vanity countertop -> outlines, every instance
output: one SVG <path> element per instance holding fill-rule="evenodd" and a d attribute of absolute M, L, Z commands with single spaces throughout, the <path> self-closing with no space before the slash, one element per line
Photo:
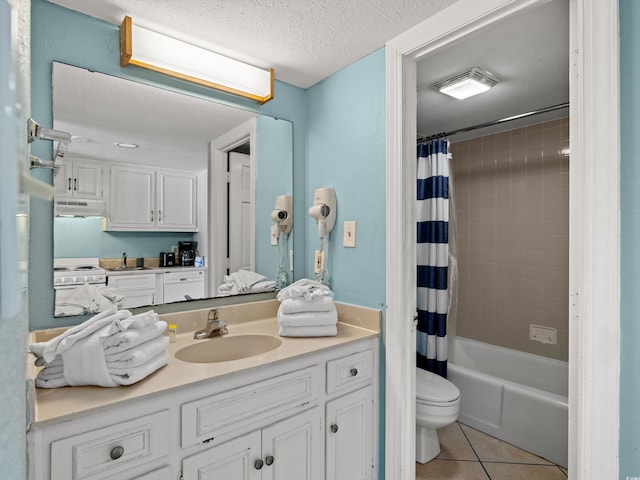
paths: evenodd
<path fill-rule="evenodd" d="M 281 338 L 282 344 L 277 348 L 261 355 L 226 362 L 201 364 L 184 362 L 175 358 L 175 353 L 184 346 L 208 340 L 193 340 L 193 332 L 204 326 L 208 309 L 198 310 L 161 315 L 161 319 L 178 325 L 177 342 L 169 344 L 170 363 L 134 385 L 109 388 L 89 386 L 48 389 L 35 388 L 32 381 L 31 403 L 32 411 L 31 419 L 33 425 L 41 425 L 91 411 L 96 411 L 123 402 L 185 386 L 210 381 L 215 378 L 264 365 L 288 360 L 315 352 L 379 335 L 380 312 L 373 309 L 337 304 L 339 319 L 337 337 L 297 338 L 279 337 L 276 314 L 279 303 L 275 300 L 219 308 L 220 318 L 228 324 L 229 336 L 252 334 L 269 335 Z M 61 333 L 61 329 L 30 333 L 32 341 L 47 339 Z M 33 364 L 33 355 L 29 353 L 28 368 L 32 380 L 37 372 Z"/>
<path fill-rule="evenodd" d="M 206 271 L 207 267 L 192 267 L 175 266 L 171 267 L 145 267 L 142 269 L 118 270 L 113 271 L 106 269 L 106 275 L 109 276 L 137 275 L 146 274 L 159 274 L 179 272 L 185 272 Z"/>

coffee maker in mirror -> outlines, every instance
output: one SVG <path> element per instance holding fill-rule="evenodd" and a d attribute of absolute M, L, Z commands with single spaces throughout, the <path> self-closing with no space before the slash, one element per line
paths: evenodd
<path fill-rule="evenodd" d="M 197 246 L 197 241 L 180 241 L 178 247 L 178 264 L 182 266 L 194 266 L 196 254 Z"/>

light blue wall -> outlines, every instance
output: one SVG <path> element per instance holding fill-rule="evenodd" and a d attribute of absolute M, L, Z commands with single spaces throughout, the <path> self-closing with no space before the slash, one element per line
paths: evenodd
<path fill-rule="evenodd" d="M 270 229 L 273 224 L 271 217 L 271 213 L 274 208 L 276 195 L 293 195 L 293 179 L 290 167 L 292 160 L 291 152 L 288 152 L 280 146 L 291 138 L 293 125 L 289 122 L 260 115 L 257 120 L 256 132 L 257 140 L 256 156 L 257 160 L 256 185 L 256 271 L 270 279 L 274 279 L 277 271 L 279 258 L 278 247 L 270 245 Z M 293 238 L 292 231 L 289 238 Z M 292 274 L 288 280 L 292 281 Z M 288 189 L 282 186 L 289 185 Z M 263 161 L 266 157 L 267 162 Z"/>
<path fill-rule="evenodd" d="M 171 251 L 171 246 L 177 246 L 179 241 L 189 241 L 194 239 L 194 233 L 154 232 L 108 232 L 102 230 L 102 218 L 94 217 L 83 218 L 79 217 L 56 217 L 54 221 L 54 258 L 77 258 L 81 257 L 120 258 L 125 251 L 128 257 L 158 257 L 160 251 Z"/>
<path fill-rule="evenodd" d="M 218 101 L 268 115 L 293 121 L 294 201 L 300 203 L 300 208 L 294 208 L 296 221 L 303 225 L 305 219 L 303 214 L 305 178 L 304 151 L 306 115 L 305 90 L 281 82 L 275 81 L 275 98 L 261 107 L 254 102 L 168 78 L 156 73 L 133 67 L 119 68 L 119 31 L 118 26 L 51 4 L 43 0 L 32 0 L 32 116 L 44 126 L 52 126 L 51 89 L 52 61 L 58 61 L 99 72 L 163 87 Z M 30 329 L 36 329 L 60 325 L 60 321 L 53 318 L 54 294 L 51 281 L 53 218 L 51 203 L 35 200 L 31 204 L 30 267 L 29 301 L 31 306 L 30 319 Z M 33 154 L 43 158 L 51 158 L 51 146 L 45 142 L 35 142 L 32 148 Z M 304 232 L 301 228 L 293 237 L 294 249 L 302 253 L 304 249 Z M 51 183 L 51 173 L 40 169 L 34 175 Z M 303 266 L 295 264 L 295 278 L 303 276 Z M 83 317 L 67 318 L 64 323 L 78 323 Z"/>
<path fill-rule="evenodd" d="M 330 266 L 331 286 L 338 301 L 375 308 L 382 308 L 385 301 L 385 154 L 385 49 L 380 49 L 313 86 L 307 91 L 308 119 L 307 126 L 306 211 L 312 205 L 315 188 L 330 187 L 336 189 L 337 205 L 337 221 L 330 240 Z M 320 247 L 315 221 L 306 215 L 306 237 L 305 276 L 314 278 L 313 260 L 315 250 Z M 344 221 L 356 221 L 356 248 L 342 247 Z"/>
<path fill-rule="evenodd" d="M 620 47 L 621 103 L 621 270 L 621 327 L 620 390 L 620 417 L 619 478 L 640 477 L 640 411 L 637 407 L 640 403 L 640 323 L 637 318 L 640 307 L 640 188 L 640 164 L 638 160 L 640 153 L 640 82 L 640 4 L 635 0 L 620 0 Z"/>
<path fill-rule="evenodd" d="M 305 277 L 314 278 L 313 260 L 315 250 L 320 247 L 315 221 L 307 215 L 316 188 L 329 187 L 336 189 L 337 205 L 337 220 L 330 239 L 330 265 L 331 286 L 337 301 L 385 310 L 386 280 L 386 166 L 385 119 L 386 113 L 385 51 L 380 49 L 313 86 L 307 91 L 308 113 L 305 222 L 306 232 Z M 384 337 L 380 343 L 378 461 L 378 479 L 384 480 L 384 434 L 385 386 Z M 356 221 L 356 248 L 343 247 L 343 221 Z"/>

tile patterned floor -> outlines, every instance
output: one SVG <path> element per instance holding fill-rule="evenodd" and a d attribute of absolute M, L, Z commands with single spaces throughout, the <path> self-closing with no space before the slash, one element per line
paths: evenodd
<path fill-rule="evenodd" d="M 416 463 L 416 480 L 567 480 L 568 475 L 565 469 L 537 456 L 462 424 L 456 423 L 438 431 L 441 445 L 441 451 L 438 457 L 424 465 Z"/>

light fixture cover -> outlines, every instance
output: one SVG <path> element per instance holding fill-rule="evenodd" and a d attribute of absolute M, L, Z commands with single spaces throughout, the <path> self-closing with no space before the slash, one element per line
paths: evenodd
<path fill-rule="evenodd" d="M 498 83 L 498 79 L 490 73 L 478 67 L 473 68 L 448 79 L 432 84 L 431 88 L 458 99 L 464 99 L 485 92 Z"/>
<path fill-rule="evenodd" d="M 205 49 L 134 24 L 129 16 L 125 16 L 120 28 L 120 66 L 134 65 L 194 83 L 251 99 L 263 104 L 273 98 L 274 69 L 265 70 L 213 52 Z"/>

